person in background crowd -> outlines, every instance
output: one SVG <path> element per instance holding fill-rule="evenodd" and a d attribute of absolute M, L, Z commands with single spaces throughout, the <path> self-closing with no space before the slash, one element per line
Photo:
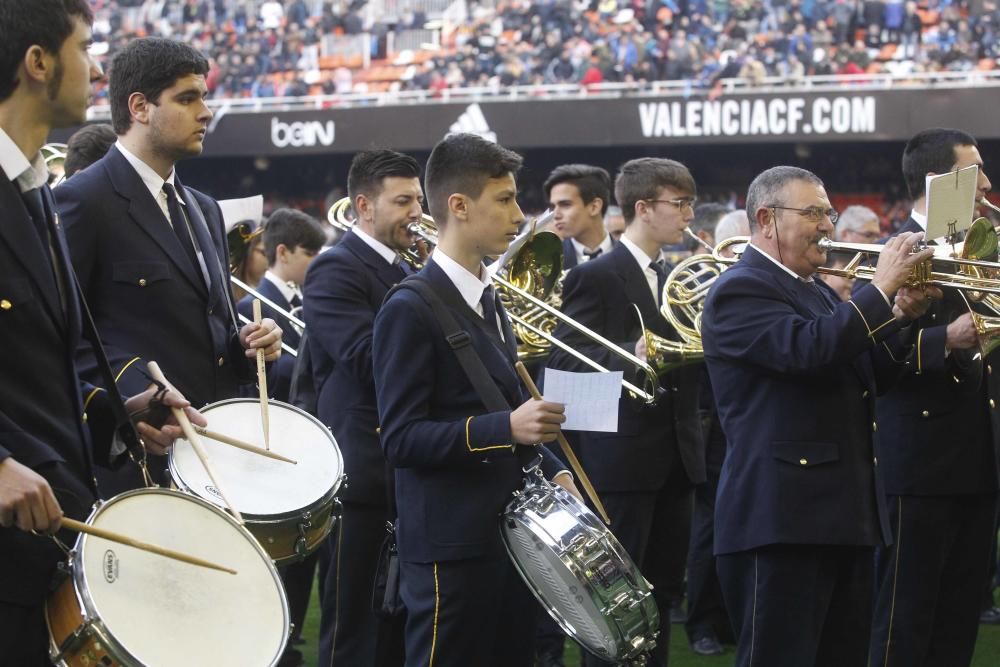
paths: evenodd
<path fill-rule="evenodd" d="M 89 166 L 104 156 L 118 138 L 110 124 L 103 123 L 86 125 L 78 130 L 68 139 L 64 167 L 65 178 L 69 178 L 79 171 Z"/>
<path fill-rule="evenodd" d="M 625 228 L 625 220 L 620 207 L 616 206 L 609 206 L 604 221 L 605 228 L 613 242 L 617 243 L 624 232 Z"/>
<path fill-rule="evenodd" d="M 879 216 L 868 207 L 861 205 L 852 205 L 844 209 L 838 220 L 835 232 L 835 240 L 840 242 L 870 244 L 875 243 L 881 236 Z"/>

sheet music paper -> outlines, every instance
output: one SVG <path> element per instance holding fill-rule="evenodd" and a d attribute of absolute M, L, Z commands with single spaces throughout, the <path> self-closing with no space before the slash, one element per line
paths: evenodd
<path fill-rule="evenodd" d="M 978 171 L 978 165 L 972 165 L 957 171 L 926 177 L 927 240 L 934 240 L 947 236 L 951 231 L 959 232 L 970 228 L 973 219 Z M 954 229 L 950 228 L 954 222 Z"/>
<path fill-rule="evenodd" d="M 566 421 L 561 427 L 566 430 L 618 432 L 618 405 L 622 390 L 621 383 L 624 375 L 621 371 L 609 372 L 577 373 L 546 368 L 544 379 L 544 400 L 561 403 L 566 405 Z"/>
<path fill-rule="evenodd" d="M 219 200 L 218 203 L 221 209 L 227 233 L 236 223 L 246 220 L 251 220 L 258 224 L 263 218 L 263 195 L 257 195 L 252 197 L 223 200 Z"/>

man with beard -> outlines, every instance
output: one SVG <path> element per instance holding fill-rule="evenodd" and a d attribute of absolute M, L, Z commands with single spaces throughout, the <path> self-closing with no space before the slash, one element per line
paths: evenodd
<path fill-rule="evenodd" d="M 374 667 L 403 664 L 402 619 L 377 619 L 371 608 L 371 590 L 381 545 L 386 536 L 386 522 L 392 520 L 394 509 L 389 506 L 386 486 L 390 481 L 380 443 L 372 355 L 373 324 L 387 292 L 411 271 L 399 257 L 413 242 L 406 226 L 421 220 L 423 200 L 419 166 L 412 157 L 389 150 L 369 150 L 355 155 L 348 176 L 348 190 L 356 217 L 355 224 L 338 245 L 322 254 L 308 270 L 304 287 L 304 315 L 320 420 L 330 427 L 342 450 L 348 483 L 339 496 L 344 506 L 340 522 L 320 552 L 324 584 L 321 593 L 320 664 L 366 665 Z"/>
<path fill-rule="evenodd" d="M 110 463 L 114 433 L 127 433 L 123 411 L 118 410 L 123 423 L 116 423 L 113 393 L 80 381 L 73 357 L 82 335 L 83 309 L 63 235 L 47 183 L 48 172 L 40 149 L 52 128 L 78 125 L 85 120 L 91 85 L 102 73 L 90 56 L 92 12 L 86 0 L 5 0 L 0 6 L 0 168 L 5 176 L 0 183 L 0 338 L 5 352 L 0 357 L 0 522 L 0 662 L 21 667 L 50 665 L 44 607 L 57 565 L 66 555 L 47 537 L 26 532 L 56 533 L 64 516 L 85 520 L 98 493 L 94 478 L 95 463 Z M 162 453 L 181 430 L 172 424 L 159 429 L 140 421 L 135 427 L 150 452 Z M 123 407 L 132 415 L 149 407 L 153 390 L 134 395 Z M 162 401 L 175 408 L 188 405 L 177 392 L 168 392 Z M 191 410 L 188 415 L 200 425 L 205 420 Z M 72 542 L 74 533 L 60 533 L 62 540 Z"/>

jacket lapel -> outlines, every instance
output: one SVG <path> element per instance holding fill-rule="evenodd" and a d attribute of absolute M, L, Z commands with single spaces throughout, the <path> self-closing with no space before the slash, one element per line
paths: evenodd
<path fill-rule="evenodd" d="M 346 234 L 341 242 L 363 262 L 371 268 L 378 279 L 384 286 L 386 290 L 390 289 L 403 278 L 403 269 L 398 265 L 388 263 L 383 257 L 360 238 L 353 231 Z"/>
<path fill-rule="evenodd" d="M 645 274 L 628 248 L 620 244 L 612 249 L 611 256 L 615 264 L 615 271 L 623 281 L 625 293 L 629 301 L 637 307 L 641 313 L 644 325 L 661 336 L 674 337 L 664 319 L 659 313 Z M 634 315 L 634 308 L 631 308 L 630 317 Z"/>
<path fill-rule="evenodd" d="M 44 247 L 34 228 L 33 223 L 14 183 L 3 177 L 0 187 L 0 210 L 7 212 L 6 220 L 0 226 L 0 237 L 8 246 L 11 252 L 37 287 L 47 310 L 59 327 L 65 325 L 58 289 L 52 269 L 52 261 L 48 248 Z M 44 188 L 43 193 L 48 189 Z"/>
<path fill-rule="evenodd" d="M 200 270 L 192 265 L 159 206 L 136 171 L 116 148 L 112 147 L 104 161 L 111 182 L 116 191 L 129 201 L 129 214 L 135 224 L 146 233 L 160 247 L 164 254 L 178 269 L 191 285 L 204 294 L 205 290 L 204 280 Z"/>

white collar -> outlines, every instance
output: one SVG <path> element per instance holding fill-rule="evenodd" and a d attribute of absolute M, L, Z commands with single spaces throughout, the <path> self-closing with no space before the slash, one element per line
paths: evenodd
<path fill-rule="evenodd" d="M 293 296 L 300 296 L 299 288 L 289 281 L 285 281 L 275 274 L 272 270 L 268 269 L 263 277 L 268 280 L 277 287 L 280 292 L 287 302 L 291 303 Z"/>
<path fill-rule="evenodd" d="M 463 299 L 469 307 L 477 311 L 484 289 L 493 284 L 490 275 L 484 264 L 480 264 L 480 276 L 475 276 L 443 252 L 439 246 L 433 252 L 432 257 L 434 261 L 444 272 L 459 291 Z"/>
<path fill-rule="evenodd" d="M 396 264 L 399 259 L 398 254 L 393 250 L 367 233 L 356 224 L 352 228 L 352 232 L 356 234 L 359 238 L 382 257 L 388 264 Z"/>
<path fill-rule="evenodd" d="M 41 152 L 38 152 L 30 162 L 13 140 L 4 130 L 0 127 L 0 166 L 3 170 L 8 180 L 15 182 L 22 193 L 46 185 L 48 178 L 48 170 Z"/>
<path fill-rule="evenodd" d="M 754 248 L 757 252 L 777 266 L 792 277 L 797 280 L 808 282 L 812 282 L 812 277 L 807 278 L 803 278 L 789 268 L 778 261 L 773 257 L 759 247 L 752 243 L 748 243 L 749 246 Z"/>
<path fill-rule="evenodd" d="M 613 246 L 610 235 L 605 232 L 604 240 L 592 251 L 574 238 L 569 238 L 576 252 L 578 258 L 585 257 L 584 252 L 592 252 L 600 249 L 602 255 L 610 251 Z"/>
<path fill-rule="evenodd" d="M 160 202 L 160 194 L 163 189 L 164 183 L 168 183 L 175 187 L 175 171 L 172 169 L 166 180 L 162 178 L 151 167 L 127 149 L 119 139 L 114 145 L 135 170 L 149 191 L 155 201 Z M 177 199 L 181 204 L 186 206 L 183 197 L 178 196 Z"/>
<path fill-rule="evenodd" d="M 663 256 L 662 251 L 659 251 L 656 258 L 651 258 L 635 243 L 623 235 L 620 239 L 620 243 L 626 247 L 633 256 L 638 264 L 641 270 L 645 271 L 653 262 L 660 261 Z"/>
<path fill-rule="evenodd" d="M 910 216 L 926 233 L 927 229 L 927 215 L 919 213 L 915 210 L 911 210 Z"/>

